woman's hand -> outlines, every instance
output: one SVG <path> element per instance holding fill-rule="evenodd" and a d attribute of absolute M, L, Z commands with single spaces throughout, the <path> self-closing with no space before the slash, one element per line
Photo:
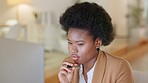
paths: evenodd
<path fill-rule="evenodd" d="M 60 83 L 71 83 L 74 75 L 74 71 L 75 67 L 74 66 L 73 68 L 74 64 L 66 62 L 63 62 L 63 63 L 58 74 L 58 76 Z"/>

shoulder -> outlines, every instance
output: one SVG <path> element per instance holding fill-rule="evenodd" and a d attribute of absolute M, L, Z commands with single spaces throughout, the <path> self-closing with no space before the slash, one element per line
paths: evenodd
<path fill-rule="evenodd" d="M 107 71 L 111 72 L 109 73 L 113 72 L 111 73 L 116 77 L 117 81 L 117 83 L 123 82 L 124 83 L 133 83 L 133 81 L 131 69 L 129 62 L 126 60 L 125 59 L 114 56 L 111 55 L 105 52 L 107 59 L 107 67 L 106 65 Z"/>
<path fill-rule="evenodd" d="M 126 60 L 120 57 L 114 56 L 106 52 L 104 52 L 106 56 L 108 62 L 109 61 L 110 62 L 111 61 L 113 63 L 124 64 L 128 64 L 130 63 Z"/>
<path fill-rule="evenodd" d="M 120 71 L 118 72 L 125 71 L 127 72 L 128 70 L 130 73 L 131 69 L 130 65 L 128 61 L 120 57 L 117 57 L 109 54 L 105 52 L 104 52 L 106 56 L 107 60 L 107 67 L 114 70 L 114 69 Z"/>

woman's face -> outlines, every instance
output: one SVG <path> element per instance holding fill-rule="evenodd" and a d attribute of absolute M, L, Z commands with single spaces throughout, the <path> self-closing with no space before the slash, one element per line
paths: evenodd
<path fill-rule="evenodd" d="M 75 62 L 79 64 L 85 64 L 90 61 L 97 56 L 98 52 L 96 50 L 96 43 L 93 39 L 93 38 L 89 33 L 87 30 L 79 29 L 71 28 L 70 30 L 69 28 L 68 35 L 68 46 L 69 52 Z"/>

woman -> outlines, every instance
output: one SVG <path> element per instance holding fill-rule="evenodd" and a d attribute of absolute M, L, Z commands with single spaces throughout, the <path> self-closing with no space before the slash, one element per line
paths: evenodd
<path fill-rule="evenodd" d="M 60 23 L 63 27 L 63 28 L 67 33 L 68 43 L 68 47 L 70 55 L 69 57 L 65 59 L 62 65 L 58 74 L 58 76 L 60 83 L 133 83 L 133 81 L 130 67 L 127 61 L 123 60 L 123 59 L 112 56 L 109 54 L 105 52 L 100 50 L 100 46 L 106 46 L 110 44 L 113 40 L 114 38 L 113 29 L 110 16 L 108 14 L 103 8 L 95 3 L 84 2 L 82 3 L 78 3 L 72 6 L 66 10 L 64 14 L 60 17 Z"/>

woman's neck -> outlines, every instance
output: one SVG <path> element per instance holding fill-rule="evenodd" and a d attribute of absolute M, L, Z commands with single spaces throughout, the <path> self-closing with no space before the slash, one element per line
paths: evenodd
<path fill-rule="evenodd" d="M 83 73 L 84 73 L 88 74 L 87 73 L 91 68 L 92 70 L 92 68 L 94 65 L 97 59 L 98 55 L 98 54 L 97 52 L 96 56 L 91 59 L 85 64 L 83 64 Z"/>
<path fill-rule="evenodd" d="M 88 78 L 87 77 L 87 72 L 91 70 L 93 67 L 97 59 L 98 55 L 98 52 L 95 57 L 94 57 L 89 61 L 85 64 L 83 64 L 83 75 L 86 82 L 87 83 Z"/>

